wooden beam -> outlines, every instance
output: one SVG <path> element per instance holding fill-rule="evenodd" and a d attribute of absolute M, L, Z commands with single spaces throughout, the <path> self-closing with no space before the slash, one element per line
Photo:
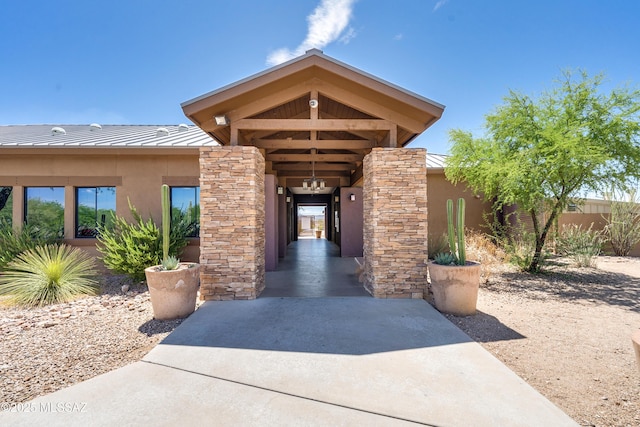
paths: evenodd
<path fill-rule="evenodd" d="M 361 165 L 351 174 L 350 181 L 350 185 L 352 186 L 354 185 L 363 178 L 363 165 Z"/>
<path fill-rule="evenodd" d="M 316 162 L 315 165 L 316 170 L 334 171 L 349 171 L 353 170 L 357 167 L 355 163 L 322 163 Z M 308 161 L 304 163 L 273 163 L 273 169 L 283 170 L 298 171 L 303 170 L 305 171 L 310 170 L 311 167 Z"/>
<path fill-rule="evenodd" d="M 317 154 L 314 158 L 316 162 L 358 162 L 363 160 L 363 156 L 355 154 Z M 265 157 L 267 161 L 280 162 L 311 162 L 311 154 L 269 154 Z"/>
<path fill-rule="evenodd" d="M 316 169 L 315 174 L 316 178 L 337 177 L 347 177 L 351 176 L 350 171 L 320 171 Z M 308 171 L 296 171 L 278 170 L 278 176 L 285 177 L 296 177 L 309 178 L 311 172 L 310 167 Z"/>
<path fill-rule="evenodd" d="M 305 149 L 316 148 L 321 150 L 324 149 L 343 149 L 348 150 L 369 149 L 374 147 L 376 143 L 365 140 L 315 140 L 317 141 L 305 140 L 277 139 L 273 140 L 263 139 L 257 139 L 249 143 L 259 148 L 274 149 Z"/>
<path fill-rule="evenodd" d="M 373 131 L 382 130 L 390 131 L 394 123 L 385 120 L 369 119 L 323 119 L 319 120 L 305 119 L 242 119 L 232 123 L 237 129 L 248 130 L 264 130 L 287 131 L 333 130 L 338 131 L 363 130 Z"/>
<path fill-rule="evenodd" d="M 333 178 L 329 178 L 325 179 L 326 186 L 329 187 L 347 186 L 348 184 L 345 183 L 345 179 L 347 181 L 350 179 L 347 177 L 337 177 Z M 302 187 L 303 180 L 306 178 L 287 177 L 286 180 L 287 187 Z"/>
<path fill-rule="evenodd" d="M 413 133 L 421 133 L 429 126 L 421 121 L 403 114 L 380 104 L 360 96 L 354 92 L 337 86 L 327 82 L 321 87 L 321 93 L 334 100 L 357 110 L 362 111 L 372 116 L 379 117 L 394 122 Z"/>

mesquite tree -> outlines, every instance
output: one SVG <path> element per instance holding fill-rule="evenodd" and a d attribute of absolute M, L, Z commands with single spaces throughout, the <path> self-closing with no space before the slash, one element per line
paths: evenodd
<path fill-rule="evenodd" d="M 584 193 L 608 187 L 624 188 L 630 181 L 640 177 L 640 91 L 636 89 L 622 88 L 605 93 L 602 89 L 603 75 L 591 78 L 584 72 L 580 72 L 577 77 L 566 71 L 553 89 L 535 98 L 512 91 L 504 99 L 504 104 L 486 116 L 486 135 L 477 139 L 469 132 L 454 129 L 450 133 L 452 148 L 445 169 L 447 178 L 455 183 L 463 181 L 487 200 L 497 200 L 503 204 L 515 204 L 522 211 L 530 215 L 536 240 L 535 251 L 526 270 L 532 272 L 539 271 L 543 247 L 554 222 L 566 206 L 579 200 Z M 545 221 L 540 220 L 544 211 Z"/>

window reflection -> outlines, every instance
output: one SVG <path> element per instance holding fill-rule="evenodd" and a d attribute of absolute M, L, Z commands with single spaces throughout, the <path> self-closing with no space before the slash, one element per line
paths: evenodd
<path fill-rule="evenodd" d="M 81 238 L 90 237 L 96 237 L 100 227 L 111 227 L 113 223 L 113 215 L 115 214 L 116 200 L 116 187 L 76 187 L 76 237 Z"/>
<path fill-rule="evenodd" d="M 64 238 L 64 187 L 25 187 L 25 222 L 39 230 L 50 233 L 54 236 L 60 238 Z"/>
<path fill-rule="evenodd" d="M 200 194 L 200 187 L 171 187 L 171 202 L 172 220 L 181 219 L 191 224 L 190 231 L 187 237 L 199 237 L 200 223 L 200 208 L 199 204 Z"/>

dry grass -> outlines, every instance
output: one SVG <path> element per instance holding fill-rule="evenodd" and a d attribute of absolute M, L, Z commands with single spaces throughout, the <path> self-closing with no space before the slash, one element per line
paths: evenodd
<path fill-rule="evenodd" d="M 504 264 L 506 257 L 505 252 L 497 245 L 493 242 L 489 236 L 484 233 L 474 230 L 468 230 L 466 234 L 467 258 L 481 263 L 481 272 L 483 283 L 489 282 L 491 276 L 496 270 L 500 270 L 500 266 Z"/>

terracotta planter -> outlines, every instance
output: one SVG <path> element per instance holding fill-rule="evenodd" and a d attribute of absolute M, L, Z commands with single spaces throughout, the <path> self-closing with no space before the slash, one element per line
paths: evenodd
<path fill-rule="evenodd" d="M 480 280 L 480 263 L 468 262 L 465 266 L 451 265 L 441 265 L 430 262 L 428 266 L 431 282 L 431 287 L 433 294 L 435 307 L 441 312 L 461 316 L 466 316 L 475 314 Z"/>
<path fill-rule="evenodd" d="M 177 269 L 168 271 L 159 269 L 162 266 L 155 266 L 145 269 L 145 274 L 155 318 L 159 320 L 168 320 L 187 317 L 195 311 L 196 300 L 199 283 L 199 275 L 200 265 L 191 263 L 181 263 Z"/>
<path fill-rule="evenodd" d="M 632 335 L 632 341 L 635 352 L 636 360 L 639 370 L 640 368 L 640 329 L 633 334 Z"/>
<path fill-rule="evenodd" d="M 317 230 L 315 231 L 316 237 L 317 238 L 321 238 L 322 236 L 322 232 L 321 230 Z"/>

